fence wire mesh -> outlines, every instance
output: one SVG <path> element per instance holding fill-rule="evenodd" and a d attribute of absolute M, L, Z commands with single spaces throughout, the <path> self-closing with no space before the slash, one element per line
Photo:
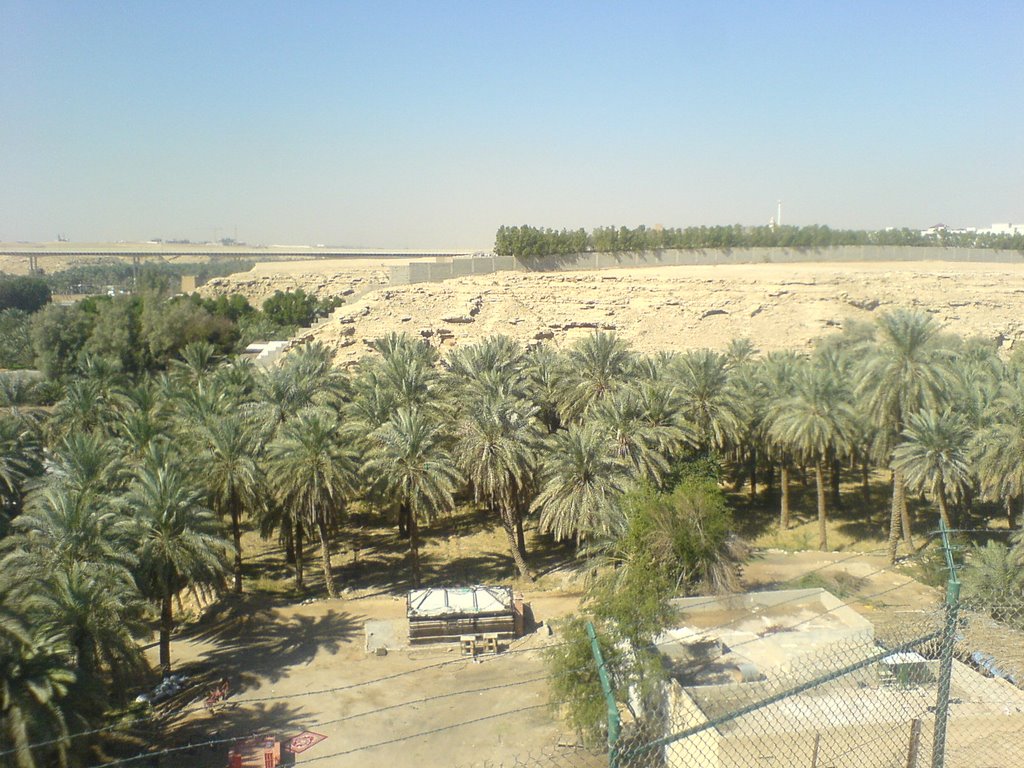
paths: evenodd
<path fill-rule="evenodd" d="M 1024 764 L 1024 599 L 1018 594 L 986 600 L 953 600 L 874 625 L 826 593 L 784 607 L 726 599 L 712 612 L 682 610 L 683 626 L 656 642 L 667 672 L 666 681 L 645 694 L 616 690 L 622 733 L 613 745 L 600 751 L 564 748 L 509 757 L 501 766 L 611 766 L 619 768 L 685 768 L 791 766 L 820 768 L 1002 768 Z"/>

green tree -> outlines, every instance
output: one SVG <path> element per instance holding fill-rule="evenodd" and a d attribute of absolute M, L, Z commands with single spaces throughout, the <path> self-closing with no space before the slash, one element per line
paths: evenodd
<path fill-rule="evenodd" d="M 344 302 L 339 298 L 321 300 L 313 295 L 308 295 L 300 288 L 293 291 L 275 291 L 275 294 L 264 301 L 262 310 L 265 317 L 280 326 L 297 326 L 308 327 L 318 317 L 323 317 L 329 314 L 335 307 L 339 306 Z"/>
<path fill-rule="evenodd" d="M 400 407 L 390 419 L 370 436 L 370 448 L 364 468 L 371 481 L 380 486 L 384 495 L 399 506 L 400 512 L 409 522 L 409 548 L 413 585 L 419 587 L 421 579 L 421 567 L 419 553 L 419 519 L 432 520 L 438 511 L 449 509 L 454 505 L 452 494 L 460 480 L 447 445 L 449 440 L 438 420 L 425 410 Z"/>
<path fill-rule="evenodd" d="M 775 405 L 771 417 L 769 431 L 775 441 L 813 464 L 815 469 L 820 549 L 827 550 L 827 518 L 824 467 L 828 457 L 834 453 L 840 453 L 847 448 L 853 427 L 854 415 L 848 392 L 827 368 L 808 361 L 800 366 L 794 377 L 793 394 Z"/>
<path fill-rule="evenodd" d="M 558 539 L 574 538 L 579 543 L 586 539 L 619 535 L 625 525 L 620 500 L 629 480 L 628 465 L 609 446 L 604 434 L 596 425 L 587 424 L 583 426 L 573 426 L 554 435 L 544 458 L 544 483 L 531 508 L 540 514 L 540 528 L 542 532 L 550 532 Z"/>
<path fill-rule="evenodd" d="M 520 510 L 524 507 L 523 500 L 537 463 L 541 437 L 536 417 L 537 407 L 508 395 L 495 394 L 471 400 L 464 409 L 456 428 L 455 454 L 464 476 L 470 483 L 478 500 L 482 498 L 492 513 L 496 512 L 505 531 L 510 552 L 521 576 L 533 581 L 517 533 L 523 525 Z"/>
<path fill-rule="evenodd" d="M 626 342 L 612 333 L 596 332 L 576 343 L 568 353 L 560 411 L 563 422 L 568 422 L 579 418 L 594 403 L 609 395 L 618 387 L 627 381 L 634 363 L 634 356 Z"/>
<path fill-rule="evenodd" d="M 948 364 L 946 352 L 940 344 L 939 327 L 931 316 L 921 311 L 897 310 L 880 316 L 877 322 L 875 338 L 865 346 L 858 374 L 857 393 L 864 411 L 872 415 L 878 430 L 878 453 L 889 461 L 894 448 L 900 443 L 910 415 L 924 409 L 941 410 L 954 378 Z M 913 547 L 905 500 L 905 479 L 902 470 L 893 469 L 893 490 L 889 537 L 889 558 L 894 563 L 902 524 L 906 546 Z"/>
<path fill-rule="evenodd" d="M 75 678 L 64 662 L 65 650 L 59 638 L 34 635 L 20 618 L 0 601 L 0 716 L 0 752 L 13 751 L 13 765 L 17 768 L 35 768 L 42 765 L 56 765 L 66 768 L 69 745 L 69 732 L 60 701 L 67 693 Z M 47 749 L 32 750 L 33 743 L 44 740 L 51 743 Z"/>
<path fill-rule="evenodd" d="M 226 354 L 233 349 L 239 338 L 237 326 L 226 318 L 213 316 L 209 312 L 185 299 L 164 299 L 156 294 L 148 294 L 143 297 L 140 319 L 140 336 L 155 364 L 162 366 L 177 356 L 190 342 L 205 341 L 213 345 L 219 354 Z"/>
<path fill-rule="evenodd" d="M 325 408 L 312 408 L 300 412 L 295 418 L 284 423 L 275 439 L 267 448 L 268 479 L 280 505 L 291 508 L 293 516 L 300 516 L 305 524 L 317 528 L 320 538 L 325 585 L 330 598 L 337 597 L 332 571 L 329 533 L 358 487 L 358 478 L 354 453 L 345 441 L 336 414 Z M 296 557 L 301 558 L 301 539 L 296 543 Z"/>
<path fill-rule="evenodd" d="M 142 371 L 149 367 L 150 363 L 141 340 L 140 316 L 142 304 L 137 296 L 119 296 L 98 303 L 91 332 L 83 347 L 83 353 L 103 358 L 115 364 L 119 370 L 130 373 Z"/>
<path fill-rule="evenodd" d="M 1002 501 L 1005 506 L 1009 526 L 1014 528 L 1016 521 L 1015 506 L 1024 501 L 1024 463 L 1019 460 L 1024 453 L 1024 373 L 1017 372 L 1001 385 L 999 394 L 985 411 L 985 422 L 971 440 L 968 449 L 971 463 L 979 478 L 982 494 L 989 498 Z"/>
<path fill-rule="evenodd" d="M 37 367 L 50 379 L 63 379 L 77 368 L 79 354 L 93 330 L 94 318 L 90 316 L 78 305 L 68 306 L 50 304 L 33 316 L 31 335 Z"/>
<path fill-rule="evenodd" d="M 912 492 L 927 492 L 938 505 L 941 520 L 949 529 L 954 528 L 948 510 L 948 500 L 959 500 L 970 483 L 970 472 L 967 460 L 967 448 L 970 431 L 964 419 L 947 409 L 941 413 L 925 410 L 910 414 L 902 442 L 893 450 L 892 467 L 903 474 L 907 488 Z"/>
<path fill-rule="evenodd" d="M 242 517 L 246 514 L 252 515 L 257 509 L 263 488 L 261 473 L 256 462 L 257 446 L 255 435 L 250 425 L 235 414 L 209 418 L 188 434 L 189 443 L 196 447 L 196 468 L 214 510 L 229 520 L 234 546 L 233 587 L 235 594 L 242 593 Z"/>
<path fill-rule="evenodd" d="M 624 501 L 627 524 L 626 532 L 616 545 L 619 561 L 626 567 L 654 568 L 661 572 L 674 593 L 732 592 L 739 588 L 739 568 L 747 552 L 733 532 L 732 516 L 721 488 L 714 480 L 692 478 L 683 481 L 667 492 L 661 492 L 649 487 L 641 487 L 628 492 Z"/>
<path fill-rule="evenodd" d="M 139 578 L 144 594 L 159 605 L 159 662 L 165 675 L 171 670 L 170 635 L 173 628 L 173 598 L 181 590 L 190 585 L 220 585 L 227 570 L 226 564 L 232 546 L 222 535 L 220 524 L 216 514 L 206 506 L 202 491 L 188 484 L 186 467 L 167 447 L 157 444 L 150 448 L 124 498 L 125 507 L 135 522 Z"/>
<path fill-rule="evenodd" d="M 32 322 L 31 317 L 28 313 L 15 309 L 0 310 L 0 369 L 26 369 L 33 367 L 35 355 L 32 347 L 31 330 Z"/>
<path fill-rule="evenodd" d="M 729 361 L 724 355 L 705 349 L 690 351 L 675 358 L 672 363 L 672 379 L 676 386 L 682 415 L 687 423 L 694 425 L 700 449 L 705 452 L 723 448 L 739 431 L 742 420 L 740 406 L 729 380 Z"/>
<path fill-rule="evenodd" d="M 18 277 L 0 277 L 0 310 L 16 309 L 30 314 L 37 311 L 49 303 L 51 299 L 50 289 L 45 281 L 37 277 L 17 276 Z"/>

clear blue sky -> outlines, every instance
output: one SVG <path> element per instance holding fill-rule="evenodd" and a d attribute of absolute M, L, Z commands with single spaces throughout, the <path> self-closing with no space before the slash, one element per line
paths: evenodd
<path fill-rule="evenodd" d="M 981 225 L 1024 218 L 1024 2 L 787 2 L 440 2 L 209 2 L 0 0 L 0 240 L 118 239 L 238 237 L 251 243 L 319 243 L 405 247 L 489 247 L 500 223 L 561 227 L 605 225 L 766 224 L 781 197 L 785 223 L 853 227 Z"/>

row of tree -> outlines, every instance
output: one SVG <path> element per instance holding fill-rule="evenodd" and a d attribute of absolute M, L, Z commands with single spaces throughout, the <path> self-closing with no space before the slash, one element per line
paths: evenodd
<path fill-rule="evenodd" d="M 58 380 L 73 376 L 86 356 L 104 359 L 128 374 L 162 370 L 190 343 L 203 340 L 213 345 L 220 354 L 239 352 L 252 341 L 286 339 L 344 302 L 340 297 L 322 299 L 301 290 L 278 292 L 266 299 L 261 310 L 254 307 L 240 293 L 204 299 L 197 294 L 171 297 L 156 291 L 110 296 L 93 296 L 73 304 L 48 304 L 49 296 L 32 310 L 12 308 L 0 312 L 0 368 L 38 368 L 49 378 Z"/>
<path fill-rule="evenodd" d="M 597 252 L 648 251 L 666 249 L 686 249 L 754 247 L 790 247 L 803 248 L 856 245 L 907 246 L 937 246 L 1005 249 L 1024 251 L 1024 234 L 1004 235 L 977 233 L 956 233 L 942 230 L 933 235 L 905 228 L 870 231 L 833 229 L 825 225 L 795 226 L 705 226 L 681 228 L 615 227 L 599 227 L 588 233 L 585 229 L 561 230 L 524 226 L 501 226 L 496 233 L 494 251 L 497 255 L 524 258 Z"/>

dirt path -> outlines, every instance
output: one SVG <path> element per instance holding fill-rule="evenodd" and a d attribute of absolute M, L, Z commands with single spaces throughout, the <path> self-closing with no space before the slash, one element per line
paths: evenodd
<path fill-rule="evenodd" d="M 395 594 L 291 604 L 267 597 L 247 597 L 242 604 L 228 604 L 172 645 L 177 667 L 205 681 L 228 676 L 234 687 L 229 707 L 211 715 L 199 706 L 205 687 L 196 687 L 192 704 L 198 710 L 182 720 L 174 738 L 193 743 L 262 731 L 287 737 L 309 729 L 328 738 L 297 758 L 296 765 L 411 767 L 497 763 L 521 753 L 579 753 L 559 743 L 572 740 L 548 709 L 542 647 L 559 640 L 542 626 L 537 632 L 515 642 L 507 653 L 475 662 L 461 658 L 455 648 L 443 646 L 392 648 L 385 657 L 366 654 L 363 625 L 368 620 L 395 621 L 396 634 L 404 637 L 404 601 Z M 747 589 L 779 588 L 811 573 L 827 579 L 846 573 L 857 593 L 848 597 L 854 607 L 874 622 L 901 621 L 933 611 L 938 593 L 889 568 L 882 554 L 763 551 L 745 569 L 744 582 Z M 545 623 L 576 612 L 580 594 L 553 589 L 526 593 L 537 620 Z M 178 755 L 165 765 L 221 768 L 226 752 L 224 743 Z"/>

